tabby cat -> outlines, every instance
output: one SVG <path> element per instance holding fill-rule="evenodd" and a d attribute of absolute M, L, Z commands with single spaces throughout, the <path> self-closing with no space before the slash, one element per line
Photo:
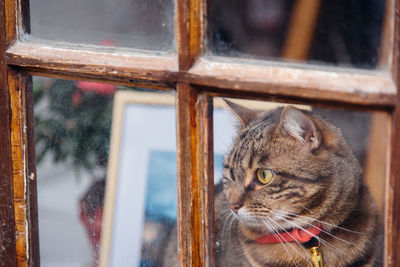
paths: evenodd
<path fill-rule="evenodd" d="M 257 266 L 261 267 L 306 266 L 320 266 L 322 260 L 324 267 L 343 266 L 377 266 L 381 245 L 378 240 L 379 233 L 377 209 L 372 197 L 363 181 L 361 167 L 338 129 L 317 115 L 290 106 L 270 112 L 258 112 L 227 101 L 228 104 L 241 123 L 240 127 L 231 147 L 224 159 L 223 190 L 216 195 L 215 208 L 217 241 L 216 246 L 216 266 Z M 316 257 L 311 257 L 311 247 L 317 255 Z"/>

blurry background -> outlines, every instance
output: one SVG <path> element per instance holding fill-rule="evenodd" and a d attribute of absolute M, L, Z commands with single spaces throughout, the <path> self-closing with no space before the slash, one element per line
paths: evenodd
<path fill-rule="evenodd" d="M 109 143 L 113 95 L 117 87 L 112 85 L 34 77 L 33 81 L 34 95 L 35 130 L 37 173 L 40 254 L 42 266 L 90 266 L 96 262 L 100 235 L 104 194 L 104 185 L 107 163 Z"/>
<path fill-rule="evenodd" d="M 208 42 L 209 49 L 214 53 L 219 55 L 261 59 L 293 61 L 336 66 L 342 66 L 372 69 L 379 63 L 385 2 L 381 0 L 333 0 L 329 1 L 315 0 L 218 0 L 209 2 L 208 9 L 209 13 Z"/>
<path fill-rule="evenodd" d="M 129 88 L 112 85 L 78 81 L 69 81 L 34 77 L 36 151 L 37 157 L 40 252 L 42 266 L 94 266 L 97 262 L 101 226 L 105 179 L 108 157 L 113 97 L 116 90 L 134 90 Z M 207 43 L 208 53 L 215 55 L 289 62 L 299 62 L 323 65 L 369 69 L 384 68 L 380 61 L 385 44 L 381 42 L 385 1 L 375 0 L 334 0 L 330 1 L 312 0 L 208 0 L 208 24 Z M 30 4 L 32 35 L 26 38 L 31 38 L 105 46 L 112 51 L 113 47 L 146 50 L 153 54 L 174 53 L 174 0 L 74 0 L 70 1 L 32 0 Z M 379 161 L 368 156 L 367 151 L 373 142 L 383 149 L 386 140 L 369 142 L 370 128 L 385 129 L 384 119 L 377 119 L 369 113 L 320 109 L 313 109 L 332 121 L 341 128 L 361 163 L 370 161 L 380 166 L 380 173 L 384 171 L 384 157 Z M 150 234 L 156 231 L 166 231 L 160 224 L 149 224 L 149 249 L 141 251 L 144 258 L 141 266 L 153 266 L 158 260 L 153 258 L 154 243 L 162 244 Z M 226 150 L 232 141 L 216 128 L 214 138 L 216 149 Z M 233 128 L 234 120 L 228 113 L 221 115 L 217 112 L 214 119 L 215 124 Z M 215 156 L 217 161 L 215 165 L 218 172 L 223 152 Z M 168 224 L 175 219 L 167 217 Z M 149 214 L 153 219 L 160 215 Z M 177 210 L 175 205 L 169 210 Z"/>

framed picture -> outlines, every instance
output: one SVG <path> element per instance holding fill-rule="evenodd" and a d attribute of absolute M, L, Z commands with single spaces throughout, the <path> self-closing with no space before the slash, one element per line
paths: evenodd
<path fill-rule="evenodd" d="M 100 261 L 101 266 L 143 266 L 142 248 L 148 239 L 160 239 L 151 235 L 158 233 L 165 233 L 165 225 L 173 221 L 176 216 L 176 192 L 175 171 L 176 167 L 175 150 L 175 124 L 174 95 L 167 94 L 141 93 L 129 91 L 121 91 L 116 93 L 114 101 L 113 119 L 104 209 Z M 148 194 L 148 190 L 158 193 Z"/>
<path fill-rule="evenodd" d="M 175 96 L 171 93 L 148 93 L 129 91 L 120 91 L 115 94 L 109 159 L 104 210 L 100 256 L 100 266 L 160 266 L 162 254 L 171 230 L 175 225 L 177 213 L 177 206 L 175 118 Z M 221 180 L 223 155 L 228 150 L 235 132 L 236 118 L 224 107 L 222 99 L 214 98 L 214 179 L 216 184 Z M 277 104 L 251 101 L 249 105 L 256 109 L 265 109 L 276 108 Z"/>

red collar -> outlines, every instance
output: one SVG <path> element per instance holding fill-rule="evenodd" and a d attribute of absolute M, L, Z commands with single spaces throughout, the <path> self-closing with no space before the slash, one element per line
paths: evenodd
<path fill-rule="evenodd" d="M 286 242 L 290 242 L 297 241 L 301 243 L 305 243 L 309 241 L 314 237 L 319 235 L 322 230 L 321 225 L 317 225 L 312 227 L 306 228 L 304 230 L 296 228 L 295 228 L 289 232 L 285 232 L 277 234 L 271 234 L 265 235 L 260 237 L 255 240 L 258 244 L 269 244 Z"/>

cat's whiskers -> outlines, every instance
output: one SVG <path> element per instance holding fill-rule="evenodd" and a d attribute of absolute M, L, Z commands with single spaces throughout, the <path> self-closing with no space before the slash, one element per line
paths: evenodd
<path fill-rule="evenodd" d="M 328 246 L 337 251 L 342 255 L 344 256 L 347 254 L 342 250 L 344 249 L 341 249 L 337 246 L 334 245 L 322 238 L 318 236 L 316 237 L 318 241 L 327 246 Z M 323 232 L 335 238 L 338 238 L 333 235 L 314 225 L 303 221 L 300 221 L 310 225 L 308 226 L 316 227 L 316 228 L 321 230 L 321 232 Z M 294 220 L 298 220 L 300 219 L 296 219 Z"/>
<path fill-rule="evenodd" d="M 345 231 L 352 233 L 363 235 L 364 233 L 352 230 L 342 227 L 326 222 L 315 219 L 305 216 L 288 212 L 285 212 L 291 215 L 307 219 L 320 223 L 326 225 Z M 316 212 L 309 209 L 303 206 L 300 206 L 309 212 L 312 213 L 317 214 Z"/>
<path fill-rule="evenodd" d="M 267 218 L 268 221 L 273 223 L 283 230 L 286 233 L 294 239 L 297 244 L 301 247 L 305 254 L 305 255 L 301 254 L 295 247 L 288 242 L 287 243 L 299 256 L 307 261 L 309 261 L 308 257 L 306 256 L 304 256 L 308 254 L 304 247 L 285 229 L 275 221 L 271 218 Z M 278 231 L 278 235 L 280 235 Z"/>
<path fill-rule="evenodd" d="M 249 217 L 254 217 L 254 219 L 258 221 L 264 225 L 270 233 L 276 237 L 281 242 L 279 242 L 283 247 L 287 253 L 294 265 L 297 266 L 289 250 L 286 246 L 285 243 L 289 246 L 302 258 L 304 258 L 304 255 L 303 255 L 297 251 L 297 250 L 292 244 L 284 242 L 284 240 L 280 233 L 278 229 L 274 227 L 271 223 L 271 219 L 267 216 L 270 214 L 270 211 L 264 207 L 262 208 L 251 208 L 247 210 L 246 211 L 246 216 Z M 277 224 L 279 226 L 280 225 L 273 221 L 273 223 Z M 284 231 L 286 230 L 282 228 Z M 305 251 L 304 247 L 303 250 Z"/>
<path fill-rule="evenodd" d="M 280 219 L 288 223 L 293 226 L 301 229 L 305 231 L 306 232 L 310 233 L 310 232 L 296 223 L 294 223 L 291 221 L 286 219 L 282 216 L 285 216 L 289 219 L 296 220 L 306 225 L 316 227 L 315 225 L 309 222 L 301 220 L 297 218 L 295 218 L 299 216 L 311 221 L 319 221 L 308 217 L 288 212 L 264 207 L 264 209 L 252 209 L 254 216 L 258 214 L 253 211 L 262 211 L 262 212 L 270 215 L 271 211 L 278 213 L 279 219 Z M 344 254 L 342 251 L 325 240 L 322 240 L 324 239 L 318 237 L 319 241 L 324 244 L 333 248 Z M 319 229 L 323 232 L 330 236 L 331 236 L 344 242 L 349 242 L 347 243 L 354 244 L 342 239 L 335 236 L 324 230 L 317 227 Z M 266 217 L 266 219 L 273 221 L 273 222 L 290 235 L 284 228 L 270 217 Z M 265 218 L 265 214 L 260 213 L 260 215 Z"/>
<path fill-rule="evenodd" d="M 226 235 L 229 231 L 229 236 L 231 236 L 231 230 L 233 222 L 235 219 L 235 215 L 232 211 L 231 209 L 227 209 L 223 214 L 225 214 L 221 216 L 224 217 L 225 217 L 223 227 L 223 234 Z M 229 225 L 228 226 L 228 227 L 225 226 Z"/>
<path fill-rule="evenodd" d="M 306 224 L 317 228 L 328 235 L 341 241 L 347 243 L 351 245 L 355 245 L 355 244 L 349 241 L 338 237 L 328 232 L 323 229 L 317 227 L 313 224 L 302 220 L 298 218 L 290 217 L 292 220 L 296 220 Z M 289 215 L 293 215 L 287 212 L 276 210 L 276 212 L 278 212 L 285 216 Z M 293 222 L 282 217 L 281 219 L 289 223 L 293 224 Z M 301 225 L 296 224 L 298 228 L 299 228 L 307 232 L 309 232 L 308 231 L 300 226 Z M 318 220 L 314 220 L 317 222 L 318 222 Z M 300 217 L 304 217 L 302 216 L 297 216 Z M 288 214 L 285 214 L 286 213 Z"/>
<path fill-rule="evenodd" d="M 280 242 L 281 245 L 283 246 L 287 253 L 288 257 L 290 257 L 294 265 L 297 266 L 294 260 L 292 255 L 286 246 L 282 236 L 281 235 L 278 230 L 275 229 L 273 225 L 272 226 L 268 219 L 266 219 L 265 222 L 266 224 L 270 225 L 270 226 L 272 230 L 272 234 L 278 238 Z M 290 244 L 287 244 L 297 253 L 298 253 L 294 247 Z"/>
<path fill-rule="evenodd" d="M 226 209 L 226 210 L 222 212 L 222 216 L 220 217 L 225 217 L 224 220 L 224 222 L 222 230 L 222 240 L 226 240 L 226 239 L 228 235 L 228 242 L 221 245 L 224 246 L 228 246 L 228 249 L 230 249 L 232 241 L 232 225 L 236 218 L 235 213 L 230 209 Z"/>
<path fill-rule="evenodd" d="M 269 232 L 271 232 L 274 236 L 280 240 L 280 242 L 279 242 L 285 250 L 288 256 L 289 257 L 290 257 L 294 265 L 297 266 L 290 252 L 284 243 L 282 238 L 278 231 L 276 231 L 274 227 L 267 221 L 269 220 L 264 220 L 264 223 Z"/>
<path fill-rule="evenodd" d="M 321 237 L 317 237 L 318 240 L 323 244 L 332 248 L 336 250 L 343 255 L 345 255 L 344 251 L 333 245 L 322 238 Z M 289 223 L 295 227 L 300 229 L 311 235 L 313 235 L 313 234 L 303 227 L 296 223 L 288 220 L 283 217 L 281 217 L 281 219 Z M 354 245 L 353 243 L 347 241 L 330 234 L 329 235 L 341 241 L 347 242 L 348 243 Z M 311 226 L 316 227 L 315 225 L 309 224 Z M 317 227 L 319 229 L 322 231 L 324 231 L 323 230 Z"/>
<path fill-rule="evenodd" d="M 321 230 L 321 232 L 322 232 L 340 241 L 341 242 L 347 243 L 351 245 L 355 245 L 355 244 L 351 242 L 338 237 L 318 227 L 314 226 L 314 225 L 303 221 L 299 219 L 295 219 L 295 220 L 308 224 L 310 226 L 315 227 Z M 337 247 L 338 246 L 335 246 L 323 239 L 319 237 L 318 237 L 320 241 L 327 245 L 328 245 L 332 248 L 336 249 L 342 252 L 343 255 L 345 255 L 345 252 Z"/>

